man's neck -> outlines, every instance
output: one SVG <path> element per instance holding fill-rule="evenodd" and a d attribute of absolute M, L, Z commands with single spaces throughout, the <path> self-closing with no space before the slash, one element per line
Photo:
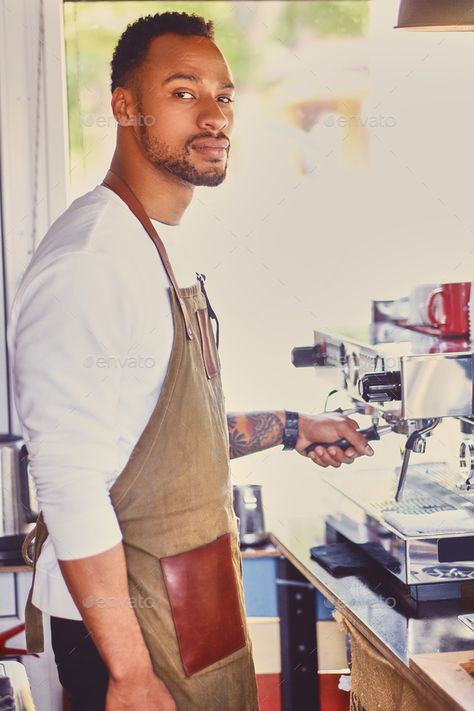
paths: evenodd
<path fill-rule="evenodd" d="M 151 218 L 170 225 L 178 225 L 193 196 L 193 186 L 182 182 L 165 169 L 160 170 L 144 160 L 137 162 L 130 160 L 125 160 L 118 147 L 114 154 L 110 167 L 112 171 L 118 175 L 128 184 L 142 204 L 147 214 Z"/>

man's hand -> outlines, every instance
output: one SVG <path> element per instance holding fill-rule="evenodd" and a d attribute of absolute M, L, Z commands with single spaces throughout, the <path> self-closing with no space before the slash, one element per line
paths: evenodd
<path fill-rule="evenodd" d="M 108 688 L 106 700 L 106 711 L 177 711 L 176 703 L 165 685 L 154 673 L 151 666 L 145 671 L 125 676 L 117 680 L 111 677 Z"/>
<path fill-rule="evenodd" d="M 59 561 L 64 578 L 99 653 L 107 666 L 109 674 L 109 683 L 106 701 L 106 711 L 176 711 L 176 705 L 164 683 L 154 673 L 151 659 L 134 610 L 140 602 L 140 597 L 130 598 L 125 557 L 122 541 L 114 547 L 99 554 L 85 558 Z M 148 598 L 153 604 L 157 604 L 153 598 Z"/>
<path fill-rule="evenodd" d="M 299 419 L 299 432 L 295 449 L 303 456 L 309 456 L 317 464 L 323 467 L 331 466 L 338 467 L 343 463 L 349 464 L 353 462 L 355 457 L 362 455 L 372 456 L 374 452 L 368 443 L 365 437 L 357 432 L 358 423 L 350 418 L 337 413 L 326 413 L 313 416 L 300 414 Z M 347 439 L 353 446 L 344 451 L 338 447 L 333 446 L 328 448 L 319 446 L 308 454 L 305 452 L 305 448 L 316 441 L 328 443 L 334 442 L 343 438 Z"/>

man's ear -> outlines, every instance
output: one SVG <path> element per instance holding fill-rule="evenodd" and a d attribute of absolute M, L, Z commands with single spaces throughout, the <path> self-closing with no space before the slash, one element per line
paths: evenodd
<path fill-rule="evenodd" d="M 137 121 L 136 115 L 137 109 L 136 103 L 131 91 L 122 87 L 118 87 L 112 92 L 111 105 L 113 114 L 119 126 L 131 126 L 136 125 Z"/>

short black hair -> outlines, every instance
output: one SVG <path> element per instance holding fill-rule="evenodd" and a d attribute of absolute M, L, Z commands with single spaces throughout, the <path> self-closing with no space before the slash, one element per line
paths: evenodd
<path fill-rule="evenodd" d="M 212 20 L 208 21 L 195 14 L 172 12 L 164 12 L 142 17 L 128 25 L 126 29 L 121 36 L 115 48 L 111 63 L 111 89 L 112 93 L 118 86 L 128 87 L 132 85 L 136 70 L 145 59 L 150 42 L 153 38 L 166 33 L 173 33 L 185 36 L 198 35 L 214 40 L 214 25 Z"/>

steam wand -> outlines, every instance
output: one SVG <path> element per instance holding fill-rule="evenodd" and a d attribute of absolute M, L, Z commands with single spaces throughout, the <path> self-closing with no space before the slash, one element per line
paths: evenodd
<path fill-rule="evenodd" d="M 440 417 L 432 420 L 426 427 L 416 430 L 407 438 L 397 489 L 395 496 L 395 501 L 399 502 L 402 498 L 407 476 L 409 461 L 412 452 L 420 453 L 424 453 L 426 448 L 426 441 L 425 436 L 433 430 L 440 423 Z"/>

